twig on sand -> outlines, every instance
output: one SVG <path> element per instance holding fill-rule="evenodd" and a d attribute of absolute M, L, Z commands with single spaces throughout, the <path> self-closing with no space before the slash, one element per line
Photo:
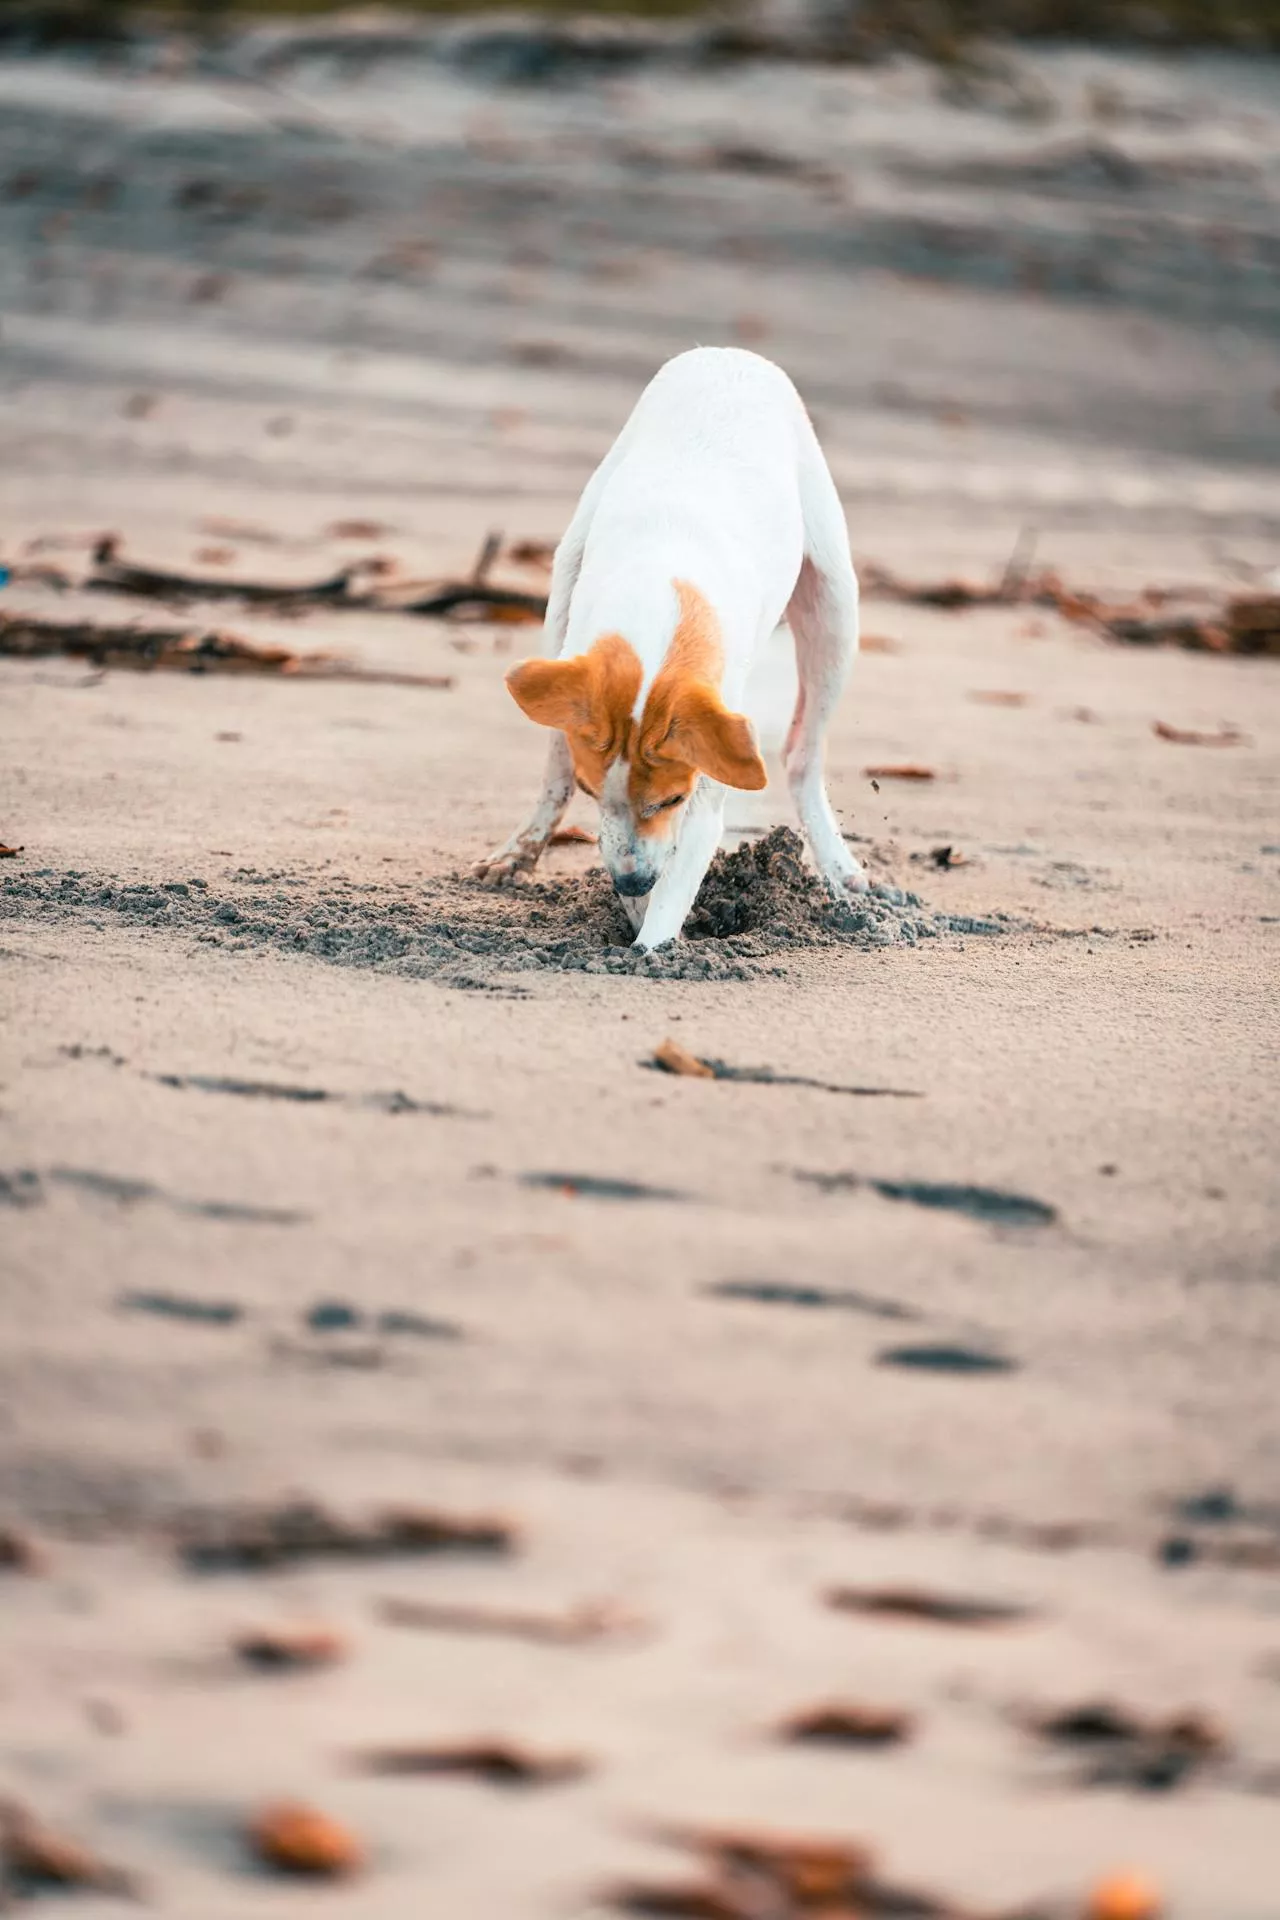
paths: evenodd
<path fill-rule="evenodd" d="M 94 548 L 92 568 L 82 585 L 89 590 L 114 592 L 178 603 L 195 599 L 225 599 L 279 607 L 295 605 L 365 605 L 368 596 L 352 592 L 352 580 L 369 569 L 351 565 L 317 582 L 295 584 L 198 576 L 121 559 L 117 536 L 107 535 Z"/>
<path fill-rule="evenodd" d="M 762 1084 L 806 1087 L 822 1091 L 866 1097 L 923 1098 L 919 1091 L 879 1086 L 832 1083 L 805 1075 L 778 1072 L 767 1066 L 736 1066 L 717 1058 L 695 1056 L 672 1039 L 665 1039 L 651 1056 L 638 1062 L 643 1067 L 678 1076 Z"/>
<path fill-rule="evenodd" d="M 233 600 L 279 611 L 318 607 L 380 613 L 466 618 L 487 613 L 499 619 L 536 622 L 545 616 L 546 596 L 488 584 L 488 576 L 502 549 L 502 533 L 492 531 L 484 540 L 469 580 L 436 582 L 416 593 L 400 582 L 394 589 L 379 591 L 374 583 L 388 566 L 374 559 L 355 563 L 317 581 L 294 583 L 197 575 L 122 559 L 118 537 L 106 535 L 94 549 L 92 568 L 81 584 L 90 591 L 113 592 L 179 605 L 204 599 Z"/>
<path fill-rule="evenodd" d="M 1032 526 L 1024 526 L 1019 533 L 997 590 L 998 598 L 1007 602 L 1017 601 L 1028 573 L 1038 540 L 1038 530 Z"/>
<path fill-rule="evenodd" d="M 471 581 L 472 586 L 484 586 L 489 574 L 501 551 L 503 536 L 500 530 L 490 530 L 485 537 L 472 570 Z"/>

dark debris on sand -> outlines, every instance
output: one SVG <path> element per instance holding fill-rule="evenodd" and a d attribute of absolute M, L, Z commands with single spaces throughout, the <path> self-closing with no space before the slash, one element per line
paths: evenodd
<path fill-rule="evenodd" d="M 761 839 L 716 856 L 680 941 L 651 954 L 634 950 L 630 928 L 603 869 L 500 891 L 459 875 L 398 886 L 344 879 L 236 871 L 222 888 L 196 878 L 125 884 L 110 876 L 42 869 L 8 876 L 0 884 L 0 918 L 67 917 L 188 933 L 203 943 L 238 949 L 268 947 L 343 964 L 471 986 L 476 974 L 548 971 L 637 974 L 665 979 L 730 981 L 783 972 L 787 954 L 820 947 L 884 948 L 954 934 L 1000 935 L 1017 926 L 1008 916 L 977 918 L 929 912 L 915 894 L 883 885 L 846 903 L 834 901 L 804 861 L 802 842 L 792 830 L 780 826 Z"/>

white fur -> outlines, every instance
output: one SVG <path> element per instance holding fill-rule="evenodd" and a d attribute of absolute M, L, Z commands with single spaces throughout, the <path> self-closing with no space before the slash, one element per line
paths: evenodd
<path fill-rule="evenodd" d="M 636 651 L 644 669 L 636 717 L 671 643 L 679 615 L 674 581 L 688 581 L 702 592 L 719 617 L 724 656 L 721 696 L 729 709 L 741 709 L 751 666 L 784 616 L 794 637 L 799 691 L 783 751 L 788 783 L 817 868 L 833 892 L 862 891 L 868 883 L 842 837 L 827 797 L 823 774 L 824 738 L 858 645 L 858 593 L 843 511 L 811 423 L 789 378 L 770 361 L 740 349 L 698 348 L 662 366 L 587 486 L 555 556 L 546 622 L 547 653 L 555 658 L 584 654 L 602 634 L 621 633 Z M 726 789 L 703 776 L 683 812 L 675 845 L 647 899 L 622 898 L 645 950 L 678 936 L 721 837 Z M 479 871 L 495 884 L 510 883 L 530 871 L 566 809 L 575 783 L 565 736 L 554 733 L 543 792 L 530 819 Z M 613 769 L 602 796 L 601 851 L 612 872 L 627 872 L 625 783 Z"/>

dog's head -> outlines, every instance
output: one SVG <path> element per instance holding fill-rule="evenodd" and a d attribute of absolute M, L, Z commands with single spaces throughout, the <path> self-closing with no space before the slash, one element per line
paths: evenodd
<path fill-rule="evenodd" d="M 701 774 L 730 787 L 757 790 L 768 779 L 748 718 L 726 709 L 717 690 L 721 664 L 718 624 L 707 600 L 686 582 L 676 582 L 682 618 L 638 718 L 635 711 L 643 679 L 641 663 L 632 646 L 618 634 L 603 635 L 585 654 L 562 660 L 529 659 L 509 671 L 506 683 L 523 711 L 537 723 L 563 731 L 571 750 L 578 786 L 600 801 L 600 853 L 619 893 L 638 896 L 651 892 L 676 843 L 685 806 Z"/>

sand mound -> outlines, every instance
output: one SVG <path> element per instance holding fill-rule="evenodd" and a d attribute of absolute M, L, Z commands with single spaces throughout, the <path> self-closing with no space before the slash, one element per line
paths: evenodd
<path fill-rule="evenodd" d="M 681 942 L 654 954 L 635 953 L 629 926 L 603 870 L 499 893 L 461 876 L 399 886 L 308 874 L 235 870 L 221 888 L 196 878 L 129 884 L 81 872 L 6 875 L 0 889 L 0 913 L 11 918 L 72 917 L 101 922 L 110 917 L 149 932 L 179 931 L 236 951 L 264 945 L 341 964 L 443 979 L 459 987 L 494 991 L 499 976 L 538 970 L 631 973 L 669 979 L 742 980 L 764 971 L 782 973 L 781 957 L 801 949 L 840 945 L 870 949 L 956 933 L 999 934 L 1013 927 L 1004 915 L 985 919 L 930 913 L 915 894 L 882 885 L 846 905 L 834 902 L 804 862 L 802 843 L 793 831 L 779 826 L 766 837 L 715 857 Z"/>

